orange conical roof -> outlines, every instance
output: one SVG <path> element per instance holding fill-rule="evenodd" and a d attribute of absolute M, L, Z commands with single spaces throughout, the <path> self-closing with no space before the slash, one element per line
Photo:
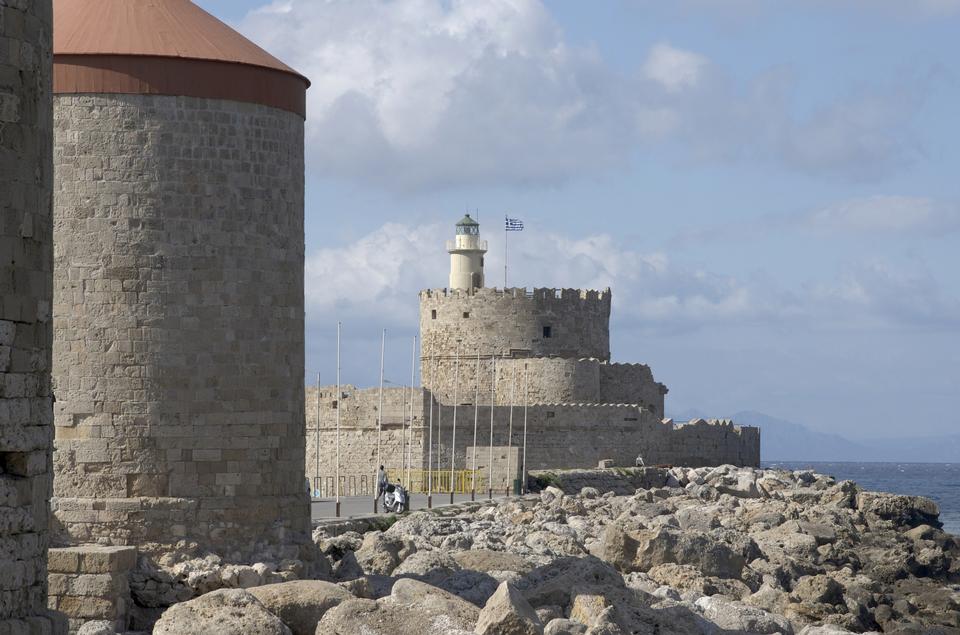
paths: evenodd
<path fill-rule="evenodd" d="M 309 80 L 189 0 L 54 0 L 54 39 L 55 71 L 55 93 L 97 92 L 163 94 L 231 98 L 262 103 L 292 110 L 303 110 L 289 104 L 289 96 L 276 103 L 277 82 L 287 83 L 272 75 L 282 74 L 295 79 L 304 92 Z M 249 87 L 239 96 L 232 94 L 239 89 L 228 89 L 228 84 L 238 80 L 258 86 L 261 98 Z M 225 72 L 231 77 L 229 83 L 216 77 Z M 216 84 L 227 90 L 227 94 L 217 94 Z M 250 72 L 244 74 L 236 65 L 248 67 Z M 186 73 L 179 81 L 174 76 Z M 204 89 L 212 80 L 214 87 Z"/>

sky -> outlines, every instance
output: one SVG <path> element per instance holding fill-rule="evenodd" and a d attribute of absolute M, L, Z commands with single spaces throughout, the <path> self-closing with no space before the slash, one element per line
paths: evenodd
<path fill-rule="evenodd" d="M 343 382 L 367 387 L 378 383 L 380 329 L 387 328 L 387 382 L 409 383 L 412 339 L 418 330 L 417 290 L 446 286 L 449 260 L 443 245 L 466 210 L 477 216 L 489 248 L 487 285 L 503 286 L 503 216 L 522 218 L 526 228 L 509 241 L 509 286 L 612 288 L 611 350 L 614 361 L 646 362 L 669 388 L 667 412 L 697 409 L 719 417 L 751 409 L 852 438 L 939 435 L 960 432 L 960 120 L 960 0 L 605 0 L 277 0 L 199 0 L 199 4 L 311 79 L 306 128 L 306 241 L 307 381 L 335 382 L 335 323 L 343 322 Z"/>

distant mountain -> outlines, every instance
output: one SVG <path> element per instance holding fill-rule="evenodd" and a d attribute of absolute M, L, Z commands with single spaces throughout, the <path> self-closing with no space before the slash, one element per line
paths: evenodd
<path fill-rule="evenodd" d="M 851 440 L 839 435 L 815 431 L 805 425 L 781 419 L 755 411 L 742 411 L 730 416 L 737 424 L 761 427 L 761 458 L 765 461 L 879 461 L 906 462 L 957 462 L 960 458 L 960 434 L 932 437 L 911 437 L 874 439 L 862 438 Z M 681 421 L 699 417 L 708 418 L 706 414 L 695 408 L 670 414 L 676 420 Z"/>

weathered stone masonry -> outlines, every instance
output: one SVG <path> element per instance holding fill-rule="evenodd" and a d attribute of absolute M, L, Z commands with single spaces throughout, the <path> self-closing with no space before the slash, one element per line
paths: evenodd
<path fill-rule="evenodd" d="M 52 395 L 50 385 L 52 326 L 50 318 L 52 289 L 51 44 L 51 2 L 47 0 L 0 2 L 0 633 L 59 633 L 66 624 L 51 618 L 47 612 L 48 504 L 51 492 Z"/>
<path fill-rule="evenodd" d="M 56 517 L 73 541 L 106 540 L 113 544 L 172 543 L 184 538 L 248 553 L 257 541 L 288 539 L 309 529 L 303 441 L 303 120 L 300 115 L 261 105 L 214 99 L 144 95 L 61 95 L 55 96 L 55 329 Z"/>

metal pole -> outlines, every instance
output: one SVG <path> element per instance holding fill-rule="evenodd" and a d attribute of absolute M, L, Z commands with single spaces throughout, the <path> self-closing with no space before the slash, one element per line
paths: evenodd
<path fill-rule="evenodd" d="M 473 441 L 472 484 L 471 491 L 471 501 L 475 501 L 476 489 L 477 444 L 478 419 L 479 409 L 480 378 L 481 360 L 479 350 L 477 354 L 476 377 L 475 406 Z"/>
<path fill-rule="evenodd" d="M 415 387 L 416 361 L 417 338 L 416 334 L 413 338 L 411 365 L 410 409 L 410 413 L 409 432 L 410 438 L 407 446 L 404 460 L 405 464 L 405 475 L 404 480 L 410 488 L 410 472 L 412 460 L 414 413 Z"/>
<path fill-rule="evenodd" d="M 437 440 L 436 449 L 436 468 L 438 479 L 440 478 L 440 473 L 442 461 L 441 449 L 442 433 L 442 410 L 443 404 L 441 391 L 441 396 L 437 398 L 437 432 L 436 436 Z M 443 483 L 442 482 L 438 482 L 438 491 Z M 435 379 L 434 386 L 438 386 L 438 380 Z"/>
<path fill-rule="evenodd" d="M 318 371 L 317 378 L 317 388 L 316 403 L 317 409 L 316 426 L 315 468 L 315 478 L 313 490 L 312 494 L 322 495 L 322 486 L 322 482 L 320 478 L 320 426 L 321 422 L 320 401 L 320 374 Z M 320 487 L 316 487 L 318 482 L 320 482 Z"/>
<path fill-rule="evenodd" d="M 504 230 L 505 234 L 504 253 L 504 290 L 508 289 L 507 288 L 507 252 L 508 240 L 507 221 L 507 217 L 505 216 Z"/>
<path fill-rule="evenodd" d="M 336 358 L 337 362 L 336 377 L 336 383 L 337 387 L 336 400 L 337 407 L 336 416 L 336 456 L 335 485 L 334 483 L 336 497 L 335 512 L 336 517 L 340 517 L 340 431 L 342 398 L 341 387 L 341 323 L 337 322 L 337 345 Z"/>
<path fill-rule="evenodd" d="M 496 361 L 495 354 L 491 353 L 491 360 L 492 377 L 491 386 L 490 411 L 490 437 L 489 446 L 488 469 L 488 498 L 492 500 L 493 470 L 493 452 L 494 430 L 495 391 L 496 387 Z"/>
<path fill-rule="evenodd" d="M 455 376 L 454 395 L 451 450 L 450 465 L 450 503 L 454 504 L 455 476 L 456 429 L 458 405 L 459 371 L 460 361 L 460 342 L 458 339 L 457 343 L 455 363 Z"/>
<path fill-rule="evenodd" d="M 382 466 L 381 457 L 382 422 L 383 414 L 383 395 L 384 373 L 385 335 L 387 329 L 382 329 L 380 369 L 380 377 L 378 402 L 377 443 L 377 457 L 375 469 L 375 474 L 374 499 L 374 513 L 378 513 L 379 485 L 378 477 L 379 475 L 379 466 Z"/>
<path fill-rule="evenodd" d="M 527 423 L 528 419 L 527 415 L 529 390 L 528 377 L 528 368 L 525 363 L 524 382 L 524 398 L 523 421 L 523 439 L 521 483 L 521 493 L 526 495 L 527 469 Z"/>
<path fill-rule="evenodd" d="M 512 441 L 513 413 L 515 400 L 516 378 L 516 361 L 514 358 L 513 363 L 513 374 L 511 390 L 511 395 L 509 417 L 508 437 L 507 460 L 507 497 L 512 491 L 512 484 L 510 466 L 511 468 Z"/>
<path fill-rule="evenodd" d="M 434 399 L 433 392 L 431 389 L 430 394 L 429 430 L 428 447 L 428 508 L 432 508 L 432 457 L 433 445 L 432 441 L 433 435 L 433 405 Z M 432 383 L 434 386 L 436 382 L 437 362 L 435 355 L 433 361 L 433 379 Z"/>

